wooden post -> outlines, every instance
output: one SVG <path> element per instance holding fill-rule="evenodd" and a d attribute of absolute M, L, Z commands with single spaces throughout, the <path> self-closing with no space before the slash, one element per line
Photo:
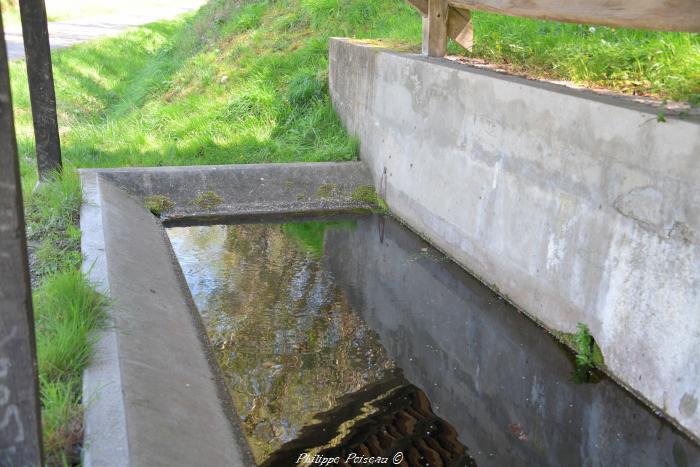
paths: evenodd
<path fill-rule="evenodd" d="M 8 59 L 1 14 L 0 15 L 0 466 L 42 466 L 42 454 L 41 424 L 33 314 L 21 187 L 11 100 Z"/>
<path fill-rule="evenodd" d="M 27 70 L 36 146 L 37 164 L 40 179 L 44 179 L 52 170 L 61 170 L 62 166 L 60 143 L 57 118 L 56 104 L 47 19 L 44 0 L 19 0 Z"/>
<path fill-rule="evenodd" d="M 447 50 L 447 40 L 448 0 L 428 0 L 428 7 L 427 24 L 427 32 L 424 32 L 424 38 L 427 39 L 427 55 L 431 57 L 445 57 Z"/>

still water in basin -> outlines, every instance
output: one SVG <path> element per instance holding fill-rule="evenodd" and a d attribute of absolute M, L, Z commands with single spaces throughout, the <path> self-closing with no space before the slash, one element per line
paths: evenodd
<path fill-rule="evenodd" d="M 378 457 L 401 461 L 399 465 L 570 466 L 691 466 L 700 464 L 700 449 L 605 377 L 594 383 L 577 384 L 572 356 L 549 335 L 400 224 L 388 218 L 372 216 L 340 221 L 172 227 L 168 233 L 202 318 L 242 426 L 258 465 L 291 466 L 306 452 L 306 459 L 337 457 L 351 465 L 363 458 Z"/>

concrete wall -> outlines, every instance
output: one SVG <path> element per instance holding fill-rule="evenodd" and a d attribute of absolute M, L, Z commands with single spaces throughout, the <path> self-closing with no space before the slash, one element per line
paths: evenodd
<path fill-rule="evenodd" d="M 377 188 L 396 215 L 522 309 L 550 328 L 573 333 L 579 321 L 588 324 L 604 355 L 610 373 L 692 433 L 700 437 L 700 224 L 700 124 L 696 118 L 668 117 L 659 123 L 656 109 L 629 101 L 484 71 L 446 61 L 394 53 L 334 38 L 330 46 L 330 91 L 336 109 L 348 130 L 361 139 L 361 157 L 369 164 Z"/>
<path fill-rule="evenodd" d="M 168 222 L 184 221 L 188 222 L 220 220 L 224 218 L 255 218 L 261 215 L 296 215 L 333 210 L 344 210 L 368 207 L 367 203 L 353 199 L 353 194 L 358 187 L 371 183 L 371 177 L 365 165 L 359 161 L 338 163 L 292 163 L 213 166 L 192 166 L 137 168 L 98 169 L 99 174 L 140 199 L 155 195 L 164 196 L 173 204 L 161 213 L 161 220 Z M 218 198 L 211 206 L 204 206 L 196 200 L 207 191 Z"/>
<path fill-rule="evenodd" d="M 426 392 L 436 413 L 453 425 L 479 467 L 528 466 L 700 466 L 700 448 L 653 414 L 610 379 L 584 384 L 575 382 L 573 355 L 530 320 L 454 264 L 430 249 L 415 235 L 391 219 L 359 219 L 355 230 L 329 230 L 326 235 L 324 262 L 351 304 L 378 335 L 389 356 L 397 362 L 408 380 Z M 523 430 L 518 439 L 512 431 L 515 424 Z"/>

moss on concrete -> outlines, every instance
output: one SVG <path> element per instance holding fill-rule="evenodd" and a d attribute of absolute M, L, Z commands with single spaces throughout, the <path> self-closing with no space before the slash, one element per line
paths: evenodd
<path fill-rule="evenodd" d="M 385 214 L 389 212 L 388 206 L 384 200 L 377 193 L 372 185 L 361 185 L 352 192 L 351 196 L 351 200 L 355 202 L 370 204 L 372 212 L 379 214 Z"/>
<path fill-rule="evenodd" d="M 336 192 L 337 188 L 335 184 L 331 184 L 327 183 L 329 184 L 324 184 L 320 185 L 317 191 L 317 196 L 323 199 L 329 198 L 333 196 Z"/>
<path fill-rule="evenodd" d="M 202 193 L 191 202 L 202 209 L 209 210 L 213 208 L 222 203 L 222 198 L 216 193 L 212 191 L 207 191 Z"/>
<path fill-rule="evenodd" d="M 377 199 L 377 206 L 373 211 L 376 213 L 381 214 L 385 214 L 389 213 L 389 209 L 388 205 L 384 199 L 378 196 Z"/>
<path fill-rule="evenodd" d="M 171 199 L 166 196 L 162 195 L 149 195 L 144 198 L 144 206 L 152 213 L 157 216 L 160 216 L 162 212 L 166 211 L 174 207 L 174 203 Z"/>
<path fill-rule="evenodd" d="M 352 201 L 358 202 L 362 202 L 374 205 L 378 205 L 378 196 L 373 186 L 369 185 L 361 185 L 352 192 L 351 197 Z"/>

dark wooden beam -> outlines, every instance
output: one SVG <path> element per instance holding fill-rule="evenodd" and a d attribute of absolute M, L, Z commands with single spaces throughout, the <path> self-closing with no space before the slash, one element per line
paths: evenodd
<path fill-rule="evenodd" d="M 42 449 L 40 411 L 33 312 L 21 188 L 11 98 L 8 60 L 1 15 L 0 16 L 0 466 L 42 466 Z"/>
<path fill-rule="evenodd" d="M 56 107 L 56 101 L 52 68 L 51 54 L 49 42 L 48 26 L 44 0 L 20 0 L 20 12 L 22 25 L 27 71 L 34 128 L 38 171 L 41 179 L 45 178 L 52 170 L 61 170 L 62 166 Z"/>

